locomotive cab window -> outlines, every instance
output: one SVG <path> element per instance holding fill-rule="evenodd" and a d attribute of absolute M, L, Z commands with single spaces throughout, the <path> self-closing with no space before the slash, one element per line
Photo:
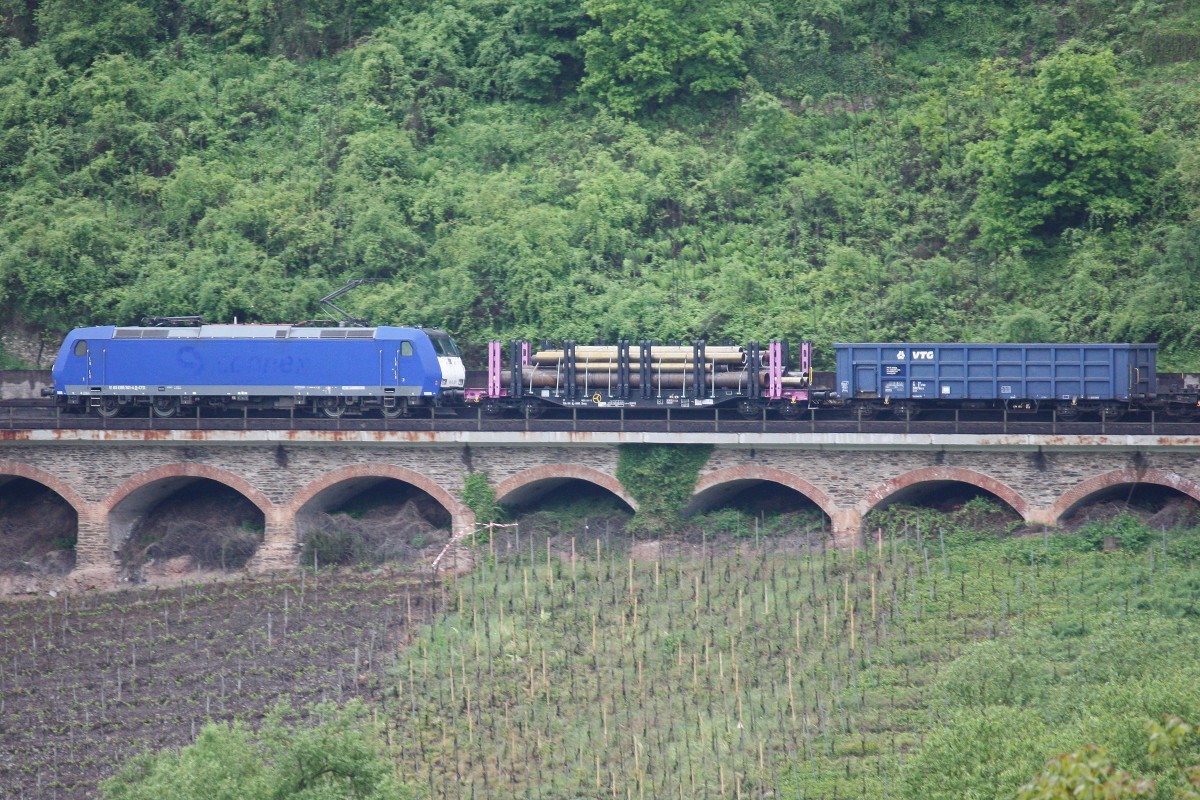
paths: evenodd
<path fill-rule="evenodd" d="M 437 355 L 441 357 L 460 357 L 460 354 L 453 339 L 445 333 L 439 331 L 430 333 L 430 340 L 434 347 Z"/>
<path fill-rule="evenodd" d="M 87 341 L 81 339 L 76 342 L 73 349 L 74 356 L 87 356 Z"/>
<path fill-rule="evenodd" d="M 400 354 L 404 357 L 411 357 L 414 353 L 412 342 L 406 340 L 401 342 Z"/>

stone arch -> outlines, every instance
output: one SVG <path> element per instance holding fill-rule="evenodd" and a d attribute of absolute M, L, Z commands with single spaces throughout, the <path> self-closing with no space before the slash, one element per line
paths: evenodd
<path fill-rule="evenodd" d="M 39 572 L 62 575 L 87 562 L 91 516 L 95 509 L 69 485 L 53 474 L 27 464 L 0 459 L 0 503 L 3 507 L 3 516 L 0 520 L 0 546 L 12 557 L 37 563 Z M 26 588 L 39 586 L 39 579 L 28 575 Z"/>
<path fill-rule="evenodd" d="M 997 497 L 1009 505 L 1024 520 L 1029 520 L 1030 516 L 1029 504 L 1019 493 L 1000 481 L 988 475 L 966 468 L 947 466 L 937 466 L 913 470 L 888 480 L 867 494 L 859 503 L 857 509 L 864 518 L 868 513 L 890 497 L 903 490 L 922 483 L 945 482 L 965 483 L 983 490 Z"/>
<path fill-rule="evenodd" d="M 438 483 L 415 471 L 395 465 L 383 463 L 365 463 L 344 466 L 329 472 L 305 486 L 291 498 L 287 505 L 288 516 L 294 520 L 316 496 L 339 484 L 363 478 L 392 479 L 408 484 L 426 493 L 443 506 L 451 517 L 452 535 L 457 536 L 473 530 L 475 521 L 473 512 L 455 496 Z"/>
<path fill-rule="evenodd" d="M 561 483 L 571 480 L 578 480 L 593 484 L 610 491 L 635 512 L 638 508 L 638 503 L 615 477 L 596 469 L 573 464 L 557 463 L 530 468 L 505 479 L 496 486 L 496 496 L 500 503 L 518 501 L 531 493 L 530 489 L 537 484 L 548 482 Z"/>
<path fill-rule="evenodd" d="M 140 515 L 146 512 L 154 503 L 165 495 L 153 492 L 141 502 L 133 502 L 133 498 L 147 488 L 160 483 L 173 482 L 183 479 L 207 479 L 226 486 L 242 495 L 263 513 L 265 524 L 270 525 L 277 513 L 277 509 L 267 496 L 243 478 L 226 470 L 190 461 L 160 466 L 132 476 L 121 483 L 100 505 L 103 512 L 108 517 L 110 545 L 116 551 L 132 531 Z"/>
<path fill-rule="evenodd" d="M 755 465 L 746 465 L 721 469 L 702 475 L 697 482 L 691 498 L 684 510 L 684 515 L 689 516 L 700 510 L 705 504 L 705 498 L 756 481 L 764 481 L 778 484 L 794 490 L 814 503 L 832 520 L 837 520 L 839 509 L 828 494 L 808 481 L 792 473 L 774 468 Z"/>
<path fill-rule="evenodd" d="M 5 460 L 0 460 L 0 480 L 4 477 L 17 477 L 29 479 L 45 486 L 57 493 L 66 502 L 70 505 L 80 519 L 86 518 L 90 505 L 69 485 L 56 476 L 39 468 L 17 462 Z"/>
<path fill-rule="evenodd" d="M 1090 497 L 1106 489 L 1129 484 L 1150 484 L 1174 489 L 1200 503 L 1200 484 L 1179 474 L 1155 469 L 1138 469 L 1124 468 L 1103 473 L 1083 481 L 1065 492 L 1052 506 L 1051 513 L 1053 524 L 1057 525 L 1069 514 Z"/>

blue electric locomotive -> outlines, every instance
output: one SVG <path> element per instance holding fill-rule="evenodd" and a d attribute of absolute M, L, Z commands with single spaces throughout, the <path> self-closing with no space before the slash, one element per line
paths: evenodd
<path fill-rule="evenodd" d="M 156 327 L 98 327 L 75 329 L 66 337 L 53 367 L 54 391 L 60 408 L 76 412 L 88 410 L 107 418 L 141 407 L 160 417 L 170 417 L 189 407 L 268 409 L 296 409 L 336 418 L 345 413 L 380 413 L 387 418 L 403 416 L 414 406 L 427 406 L 461 400 L 465 374 L 462 359 L 452 339 L 442 330 L 402 327 L 310 327 L 286 325 L 203 325 Z"/>

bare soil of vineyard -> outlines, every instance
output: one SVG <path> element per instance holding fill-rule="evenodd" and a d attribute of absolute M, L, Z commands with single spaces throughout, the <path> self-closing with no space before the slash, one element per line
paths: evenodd
<path fill-rule="evenodd" d="M 282 698 L 299 707 L 315 701 L 376 697 L 397 650 L 445 606 L 444 588 L 400 571 L 378 569 L 369 571 L 337 570 L 278 577 L 7 601 L 0 608 L 0 796 L 9 800 L 96 797 L 98 782 L 138 752 L 188 744 L 206 720 L 256 719 Z"/>

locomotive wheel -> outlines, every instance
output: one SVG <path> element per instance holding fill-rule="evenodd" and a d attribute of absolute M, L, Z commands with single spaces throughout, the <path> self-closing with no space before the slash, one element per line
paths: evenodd
<path fill-rule="evenodd" d="M 335 419 L 342 417 L 345 411 L 345 407 L 335 401 L 334 404 L 321 406 L 320 410 L 321 414 L 328 418 Z"/>
<path fill-rule="evenodd" d="M 385 419 L 396 419 L 408 416 L 408 409 L 407 402 L 399 402 L 395 405 L 390 407 L 384 405 L 381 409 L 382 415 Z"/>
<path fill-rule="evenodd" d="M 169 418 L 175 416 L 179 408 L 179 404 L 177 399 L 169 397 L 154 397 L 151 402 L 151 411 L 154 416 L 160 418 Z"/>
<path fill-rule="evenodd" d="M 96 413 L 103 418 L 113 418 L 118 416 L 121 411 L 121 407 L 116 397 L 102 397 L 99 405 L 95 407 Z"/>

